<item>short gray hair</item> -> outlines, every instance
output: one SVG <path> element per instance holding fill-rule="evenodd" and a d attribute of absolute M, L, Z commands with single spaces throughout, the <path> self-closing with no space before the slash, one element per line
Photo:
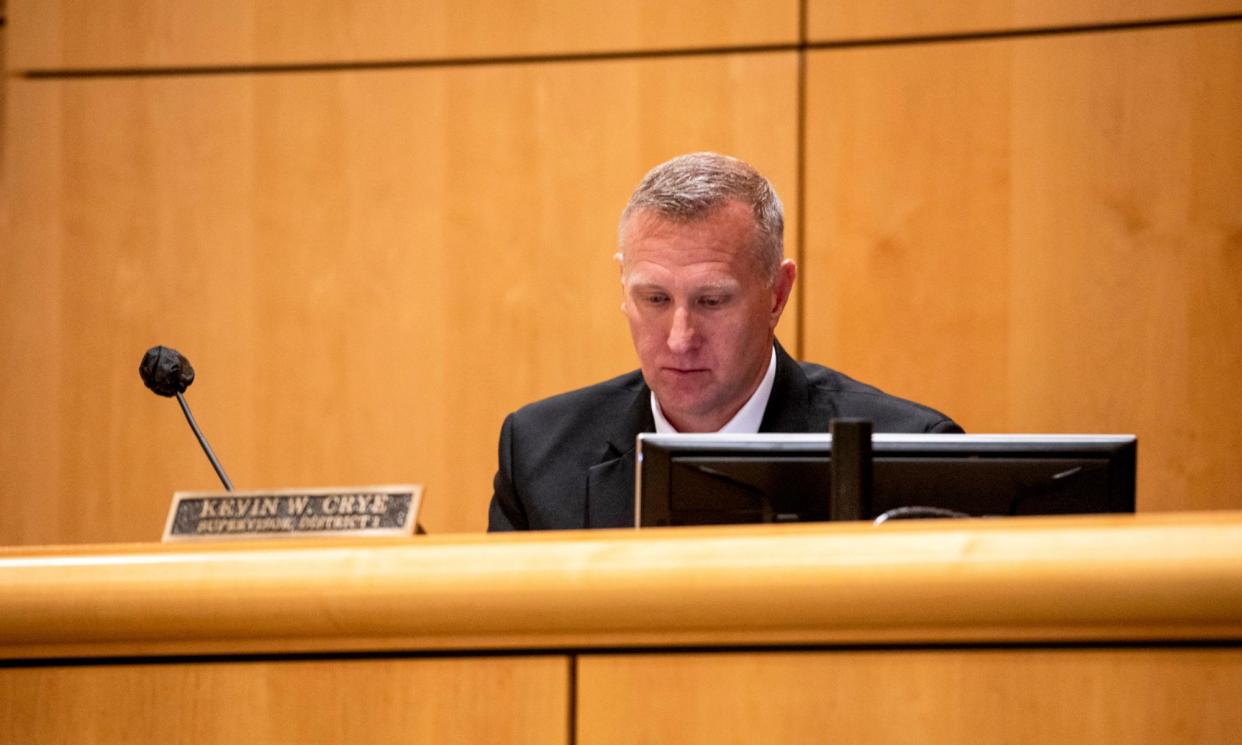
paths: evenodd
<path fill-rule="evenodd" d="M 681 222 L 691 222 L 702 219 L 733 199 L 750 207 L 755 219 L 754 252 L 760 268 L 770 280 L 774 278 L 783 258 L 783 205 L 770 183 L 750 165 L 738 159 L 711 152 L 698 152 L 680 156 L 656 166 L 648 172 L 632 195 L 621 216 L 618 232 L 619 245 L 623 252 L 625 232 L 628 221 L 639 212 L 649 210 L 666 219 Z"/>

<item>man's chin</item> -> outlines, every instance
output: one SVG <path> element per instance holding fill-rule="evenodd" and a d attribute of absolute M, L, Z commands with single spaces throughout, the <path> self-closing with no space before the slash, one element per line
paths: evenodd
<path fill-rule="evenodd" d="M 676 421 L 699 420 L 705 417 L 709 417 L 718 406 L 711 400 L 704 396 L 702 389 L 692 392 L 680 391 L 671 391 L 667 389 L 663 391 L 657 390 L 656 395 L 662 411 L 670 422 Z"/>

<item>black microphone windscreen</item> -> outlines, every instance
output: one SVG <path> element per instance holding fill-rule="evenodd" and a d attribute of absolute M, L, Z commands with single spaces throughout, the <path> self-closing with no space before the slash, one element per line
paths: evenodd
<path fill-rule="evenodd" d="M 151 390 L 161 396 L 172 397 L 178 393 L 182 393 L 193 383 L 195 374 L 188 360 L 174 349 L 157 345 L 146 352 L 139 367 L 139 371 L 145 385 Z"/>

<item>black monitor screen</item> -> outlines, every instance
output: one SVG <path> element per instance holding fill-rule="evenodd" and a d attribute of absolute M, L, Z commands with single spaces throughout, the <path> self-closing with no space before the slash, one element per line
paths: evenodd
<path fill-rule="evenodd" d="M 867 519 L 891 515 L 949 512 L 973 516 L 1037 515 L 1134 512 L 1135 502 L 1136 438 L 1132 435 L 915 435 L 877 434 L 872 437 L 873 483 L 871 500 L 861 511 Z M 639 435 L 636 495 L 636 524 L 641 527 L 740 523 L 830 520 L 831 436 L 826 434 L 692 435 Z"/>

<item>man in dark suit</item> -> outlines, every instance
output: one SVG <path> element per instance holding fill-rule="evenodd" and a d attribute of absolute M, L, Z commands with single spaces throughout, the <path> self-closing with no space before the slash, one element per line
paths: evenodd
<path fill-rule="evenodd" d="M 528 405 L 506 417 L 502 430 L 488 530 L 618 527 L 634 525 L 634 456 L 636 435 L 641 432 L 827 432 L 832 417 L 870 418 L 877 432 L 961 432 L 954 422 L 932 409 L 891 396 L 830 369 L 790 359 L 773 336 L 796 279 L 795 263 L 783 257 L 783 209 L 773 189 L 761 175 L 742 161 L 711 153 L 694 153 L 660 164 L 645 176 L 621 216 L 619 235 L 623 306 L 641 369 L 605 382 Z"/>

